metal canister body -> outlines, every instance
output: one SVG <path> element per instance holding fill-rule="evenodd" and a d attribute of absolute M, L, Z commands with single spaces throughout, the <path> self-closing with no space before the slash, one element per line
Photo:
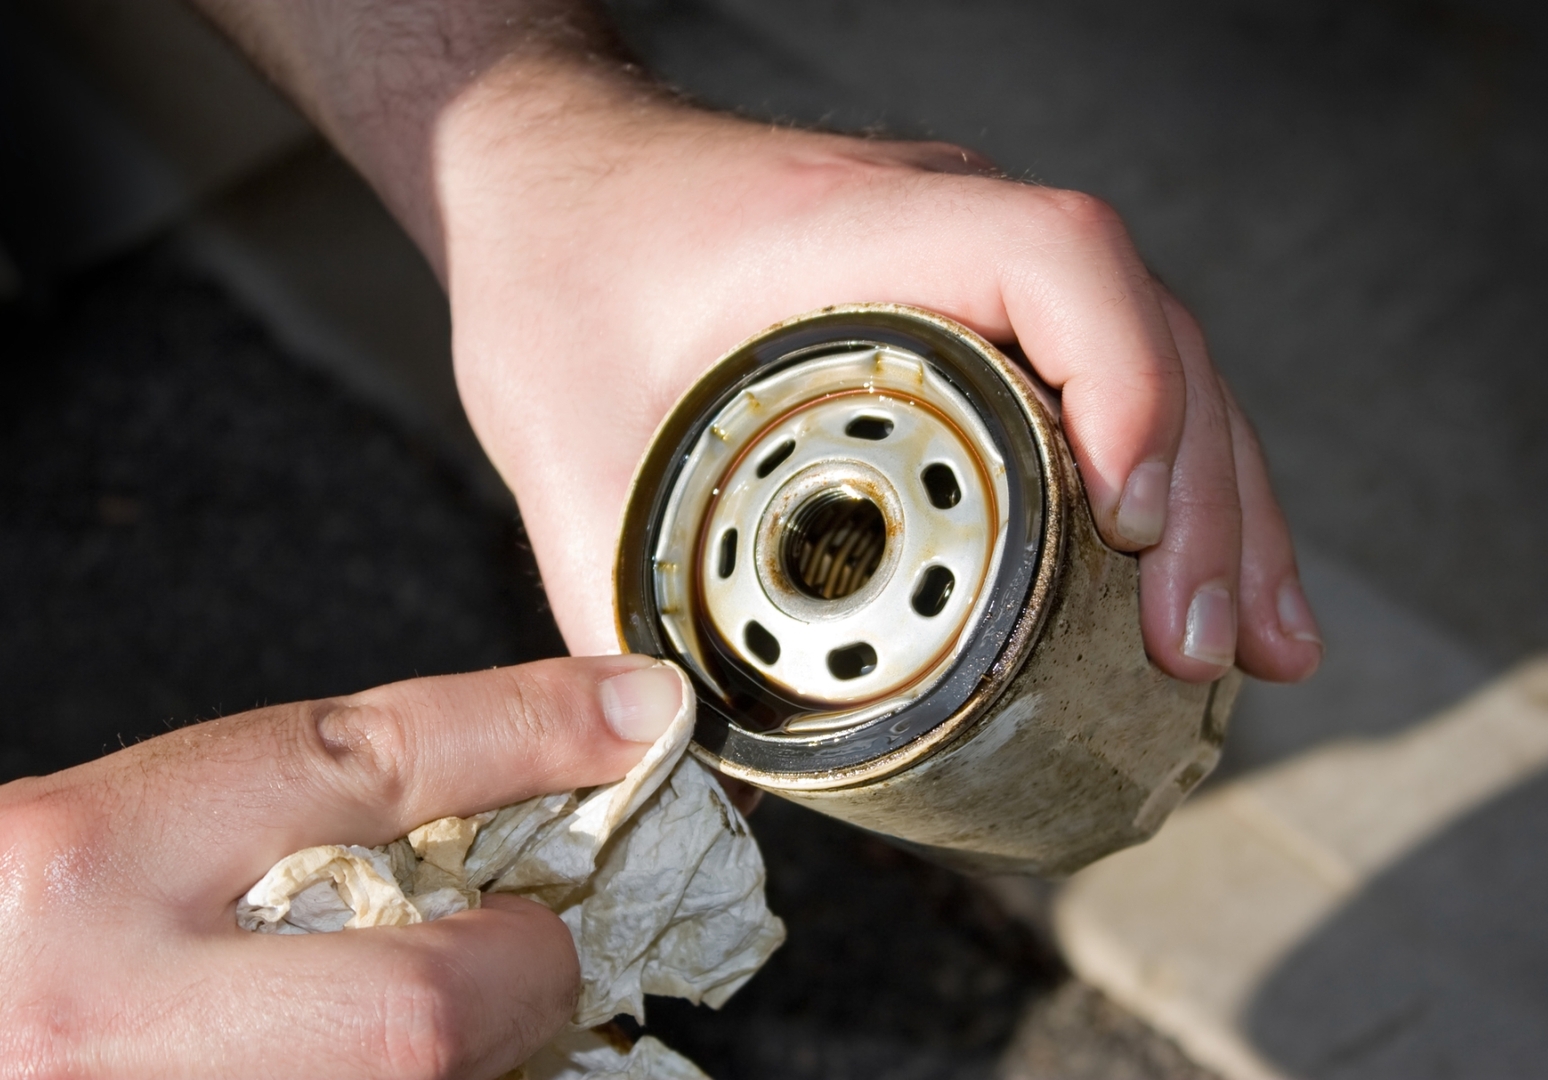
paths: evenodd
<path fill-rule="evenodd" d="M 688 668 L 701 698 L 693 753 L 724 773 L 884 836 L 962 870 L 1062 874 L 1149 836 L 1216 762 L 1239 675 L 1201 686 L 1172 679 L 1147 660 L 1139 628 L 1137 559 L 1108 548 L 1098 536 L 1051 397 L 994 346 L 955 322 L 929 312 L 889 304 L 831 308 L 777 325 L 733 350 L 690 389 L 659 430 L 639 469 L 626 508 L 614 581 L 622 647 L 669 657 Z"/>

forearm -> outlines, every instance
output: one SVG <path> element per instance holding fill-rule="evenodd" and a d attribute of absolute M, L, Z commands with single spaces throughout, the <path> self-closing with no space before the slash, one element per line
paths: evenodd
<path fill-rule="evenodd" d="M 441 192 L 449 139 L 476 137 L 477 115 L 500 109 L 499 139 L 519 140 L 561 117 L 572 134 L 588 112 L 596 114 L 612 104 L 660 98 L 626 56 L 605 15 L 589 0 L 190 0 L 264 70 L 372 184 L 445 280 L 445 230 Z"/>

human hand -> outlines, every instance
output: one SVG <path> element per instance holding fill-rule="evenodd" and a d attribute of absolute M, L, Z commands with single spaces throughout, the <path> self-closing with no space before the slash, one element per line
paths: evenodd
<path fill-rule="evenodd" d="M 1147 271 L 1113 210 L 1089 196 L 1005 181 L 956 146 L 863 140 L 761 126 L 583 79 L 567 88 L 563 107 L 545 113 L 532 103 L 553 87 L 480 87 L 447 113 L 441 128 L 438 195 L 459 382 L 474 428 L 519 499 L 556 616 L 572 650 L 597 651 L 614 645 L 609 572 L 626 486 L 655 426 L 687 388 L 720 353 L 773 322 L 829 304 L 874 301 L 912 304 L 950 315 L 994 341 L 1020 343 L 1037 375 L 1062 393 L 1063 418 L 1099 530 L 1110 545 L 1140 554 L 1143 632 L 1149 654 L 1164 670 L 1187 680 L 1215 679 L 1233 661 L 1259 677 L 1287 681 L 1309 676 L 1321 657 L 1316 624 L 1299 586 L 1290 538 L 1252 430 L 1214 369 L 1196 321 Z"/>
<path fill-rule="evenodd" d="M 1233 662 L 1260 678 L 1291 681 L 1311 674 L 1322 655 L 1316 624 L 1299 584 L 1291 543 L 1253 433 L 1211 364 L 1198 325 L 1145 268 L 1114 211 L 1093 197 L 1000 179 L 970 153 L 945 144 L 885 142 L 774 128 L 686 106 L 622 61 L 598 8 L 587 0 L 395 0 L 326 0 L 301 6 L 274 0 L 197 0 L 262 62 L 366 175 L 423 249 L 450 293 L 458 383 L 476 433 L 517 496 L 558 623 L 574 653 L 614 649 L 610 573 L 626 487 L 656 425 L 695 378 L 724 351 L 772 323 L 827 305 L 873 301 L 911 304 L 952 316 L 995 342 L 1019 342 L 1037 375 L 1062 394 L 1063 419 L 1101 535 L 1116 548 L 1140 553 L 1143 639 L 1154 662 L 1180 679 L 1212 680 Z"/>
<path fill-rule="evenodd" d="M 70 770 L 0 786 L 0 1075 L 208 1078 L 261 1075 L 383 1077 L 499 1076 L 547 1041 L 570 1018 L 579 986 L 578 963 L 568 928 L 545 907 L 510 895 L 489 895 L 482 908 L 421 925 L 308 936 L 255 935 L 237 929 L 235 901 L 283 855 L 320 843 L 379 845 L 444 815 L 465 816 L 536 795 L 613 781 L 634 764 L 681 708 L 682 682 L 673 670 L 636 656 L 549 661 L 474 674 L 413 680 L 339 699 L 271 707 L 178 730 Z"/>

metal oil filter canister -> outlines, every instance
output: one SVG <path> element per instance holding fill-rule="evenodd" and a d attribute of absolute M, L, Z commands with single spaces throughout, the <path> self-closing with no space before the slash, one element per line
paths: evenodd
<path fill-rule="evenodd" d="M 1239 674 L 1202 686 L 1172 679 L 1147 660 L 1139 628 L 1137 558 L 1108 548 L 1097 534 L 1051 395 L 989 342 L 947 318 L 908 306 L 862 305 L 824 309 L 774 326 L 734 349 L 695 383 L 662 424 L 641 463 L 627 502 L 614 575 L 622 647 L 673 659 L 691 673 L 700 698 L 693 754 L 727 775 L 890 838 L 941 862 L 971 871 L 1063 874 L 1148 837 L 1216 763 Z"/>

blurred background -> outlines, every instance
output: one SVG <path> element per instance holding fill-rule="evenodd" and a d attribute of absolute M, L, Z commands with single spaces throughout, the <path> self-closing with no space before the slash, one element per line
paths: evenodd
<path fill-rule="evenodd" d="M 772 799 L 754 817 L 791 943 L 721 1015 L 655 1001 L 649 1027 L 720 1078 L 1183 1077 L 1532 1075 L 1548 1052 L 1547 680 L 1532 674 L 1548 638 L 1548 11 L 1530 0 L 956 0 L 614 0 L 624 37 L 651 68 L 704 103 L 769 120 L 955 141 L 984 152 L 1015 177 L 1100 194 L 1123 213 L 1147 261 L 1204 322 L 1217 361 L 1260 430 L 1329 642 L 1325 669 L 1303 688 L 1248 687 L 1220 775 L 1145 862 L 1115 860 L 1070 886 L 967 882 Z M 58 769 L 181 724 L 270 703 L 561 652 L 512 502 L 466 427 L 451 378 L 446 303 L 423 261 L 361 182 L 217 36 L 173 0 L 0 0 L 0 780 Z M 1292 918 L 1263 882 L 1259 846 L 1328 892 Z M 1205 833 L 1249 796 L 1272 809 L 1231 862 Z M 1339 846 L 1376 835 L 1396 838 L 1376 857 Z M 1349 768 L 1325 763 L 1351 746 L 1368 755 Z M 1241 955 L 1260 963 L 1222 990 Z"/>

